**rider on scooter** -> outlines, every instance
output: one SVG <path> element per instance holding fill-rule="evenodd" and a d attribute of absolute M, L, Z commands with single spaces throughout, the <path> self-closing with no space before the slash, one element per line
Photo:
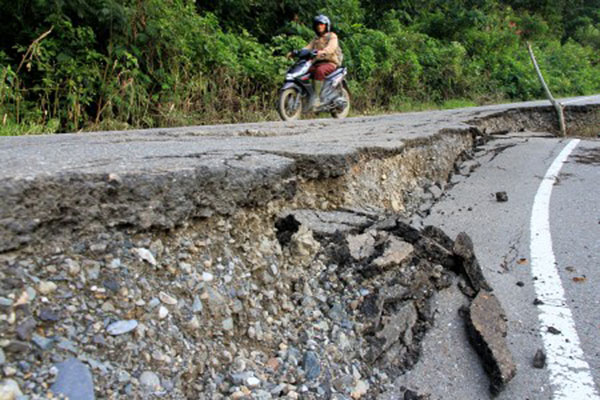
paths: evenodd
<path fill-rule="evenodd" d="M 317 15 L 313 21 L 313 28 L 317 36 L 304 48 L 310 50 L 317 50 L 317 60 L 310 70 L 313 74 L 313 80 L 314 94 L 311 104 L 311 108 L 315 109 L 321 105 L 324 99 L 321 92 L 325 77 L 335 71 L 342 63 L 342 55 L 337 36 L 334 32 L 331 32 L 331 21 L 326 15 Z"/>

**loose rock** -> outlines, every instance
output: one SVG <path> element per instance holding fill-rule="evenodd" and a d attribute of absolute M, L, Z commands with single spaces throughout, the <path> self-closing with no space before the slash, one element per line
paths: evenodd
<path fill-rule="evenodd" d="M 388 268 L 392 266 L 400 266 L 411 257 L 414 251 L 413 245 L 393 237 L 389 239 L 389 243 L 382 256 L 374 260 L 373 263 L 378 266 L 382 268 Z"/>
<path fill-rule="evenodd" d="M 504 191 L 500 191 L 502 192 L 497 192 L 495 196 L 496 196 L 496 200 L 499 202 L 507 202 L 508 200 L 508 196 L 506 192 Z"/>
<path fill-rule="evenodd" d="M 107 327 L 107 331 L 110 335 L 115 336 L 125 334 L 132 331 L 136 329 L 138 325 L 138 321 L 134 320 L 121 320 L 111 324 Z"/>
<path fill-rule="evenodd" d="M 22 396 L 22 393 L 17 382 L 11 379 L 6 379 L 0 383 L 0 400 L 16 400 L 20 396 Z"/>
<path fill-rule="evenodd" d="M 44 281 L 43 281 L 38 284 L 38 291 L 43 295 L 48 295 L 52 293 L 57 290 L 57 286 L 54 282 Z"/>
<path fill-rule="evenodd" d="M 161 291 L 159 294 L 159 298 L 164 304 L 171 305 L 176 305 L 177 303 L 177 299 Z"/>
<path fill-rule="evenodd" d="M 315 379 L 319 376 L 321 372 L 321 368 L 319 358 L 315 352 L 311 351 L 307 351 L 304 356 L 303 361 L 303 368 L 305 372 L 305 376 L 308 381 L 311 381 Z"/>
<path fill-rule="evenodd" d="M 494 394 L 499 393 L 516 374 L 516 367 L 505 339 L 507 332 L 507 325 L 505 321 L 505 313 L 496 297 L 491 293 L 481 290 L 470 306 L 466 321 L 469 340 L 482 359 L 484 368 L 490 377 L 490 391 Z"/>
<path fill-rule="evenodd" d="M 154 256 L 151 252 L 150 250 L 143 248 L 136 248 L 131 251 L 139 257 L 139 259 L 148 263 L 153 266 L 157 266 L 157 262 Z"/>
<path fill-rule="evenodd" d="M 144 390 L 151 391 L 158 391 L 161 387 L 161 383 L 160 379 L 157 374 L 151 371 L 144 371 L 140 376 L 139 380 L 141 386 Z"/>
<path fill-rule="evenodd" d="M 57 395 L 63 395 L 68 398 L 84 400 L 94 400 L 94 388 L 92 375 L 88 367 L 79 360 L 73 358 L 56 365 L 58 371 L 58 375 L 56 381 L 51 387 L 51 391 Z"/>
<path fill-rule="evenodd" d="M 542 369 L 545 367 L 546 363 L 546 356 L 545 352 L 541 349 L 539 349 L 536 353 L 533 359 L 533 367 L 538 369 Z"/>

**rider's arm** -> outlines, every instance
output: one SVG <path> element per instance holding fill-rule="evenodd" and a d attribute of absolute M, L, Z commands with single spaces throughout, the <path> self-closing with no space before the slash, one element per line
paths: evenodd
<path fill-rule="evenodd" d="M 316 40 L 312 40 L 312 41 L 308 43 L 308 45 L 304 47 L 304 49 L 309 50 L 313 50 L 314 46 L 314 41 Z"/>

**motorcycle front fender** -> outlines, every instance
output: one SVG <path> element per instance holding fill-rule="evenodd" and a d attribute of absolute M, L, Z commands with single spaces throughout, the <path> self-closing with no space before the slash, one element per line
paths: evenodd
<path fill-rule="evenodd" d="M 292 88 L 294 88 L 300 92 L 302 92 L 302 90 L 296 83 L 291 81 L 288 81 L 284 83 L 285 84 L 281 87 L 280 91 L 283 91 Z"/>

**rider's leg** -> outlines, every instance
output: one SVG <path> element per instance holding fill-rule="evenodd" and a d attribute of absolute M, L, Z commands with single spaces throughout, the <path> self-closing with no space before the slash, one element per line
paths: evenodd
<path fill-rule="evenodd" d="M 322 80 L 313 79 L 312 83 L 314 91 L 312 99 L 311 106 L 313 108 L 319 107 L 321 104 L 321 93 L 323 86 L 324 81 Z"/>
<path fill-rule="evenodd" d="M 312 107 L 319 107 L 324 102 L 323 91 L 324 81 L 327 75 L 333 72 L 336 68 L 335 64 L 326 62 L 327 63 L 320 63 L 316 65 L 314 70 L 313 77 L 313 87 L 315 91 L 314 93 Z"/>

